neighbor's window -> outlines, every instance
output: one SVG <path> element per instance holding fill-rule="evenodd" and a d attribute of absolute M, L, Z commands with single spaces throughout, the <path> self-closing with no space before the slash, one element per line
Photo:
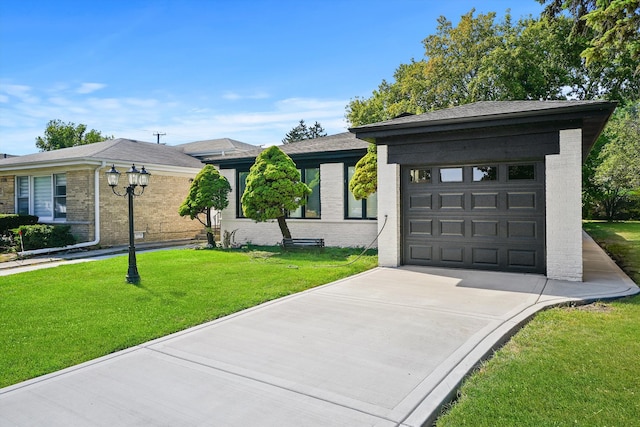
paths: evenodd
<path fill-rule="evenodd" d="M 294 211 L 290 211 L 288 215 L 289 218 L 314 218 L 318 219 L 321 217 L 320 204 L 320 170 L 318 166 L 313 168 L 308 168 L 298 169 L 301 174 L 301 180 L 311 188 L 312 192 L 307 198 L 305 205 L 299 207 Z"/>
<path fill-rule="evenodd" d="M 535 180 L 535 165 L 529 164 L 525 165 L 510 165 L 508 168 L 508 180 Z"/>
<path fill-rule="evenodd" d="M 377 193 L 370 194 L 367 199 L 357 200 L 348 189 L 348 185 L 355 172 L 355 166 L 347 166 L 346 196 L 346 219 L 377 219 Z"/>
<path fill-rule="evenodd" d="M 431 183 L 431 169 L 410 169 L 410 182 L 417 184 L 426 184 Z"/>
<path fill-rule="evenodd" d="M 454 168 L 440 168 L 440 182 L 444 183 L 451 182 L 463 182 L 463 168 L 459 167 Z"/>
<path fill-rule="evenodd" d="M 30 185 L 30 181 L 28 176 L 18 176 L 16 179 L 16 213 L 24 215 L 29 215 Z"/>
<path fill-rule="evenodd" d="M 31 214 L 37 216 L 42 220 L 65 219 L 67 207 L 66 198 L 66 174 L 56 174 L 45 176 L 20 176 L 16 178 L 16 212 L 22 214 Z"/>
<path fill-rule="evenodd" d="M 497 166 L 477 166 L 473 168 L 473 182 L 489 181 L 493 181 L 497 180 Z"/>

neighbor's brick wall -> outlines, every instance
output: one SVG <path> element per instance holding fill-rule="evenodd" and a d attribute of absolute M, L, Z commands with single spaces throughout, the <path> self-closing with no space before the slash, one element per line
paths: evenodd
<path fill-rule="evenodd" d="M 582 129 L 560 130 L 560 154 L 546 155 L 546 229 L 547 277 L 551 279 L 582 281 L 583 275 L 582 244 L 582 206 L 581 201 L 582 179 Z"/>
<path fill-rule="evenodd" d="M 388 152 L 388 146 L 384 145 L 377 146 L 378 160 L 378 222 L 380 230 L 383 227 L 386 215 L 387 222 L 379 238 L 379 245 L 378 258 L 380 266 L 389 267 L 398 267 L 401 263 L 401 239 L 400 192 L 400 166 L 397 164 L 387 164 Z"/>
<path fill-rule="evenodd" d="M 67 214 L 66 223 L 71 226 L 71 232 L 76 238 L 77 242 L 85 242 L 92 241 L 95 237 L 95 228 L 94 224 L 95 210 L 94 185 L 94 177 L 95 173 L 93 169 L 77 170 L 66 172 L 67 182 Z"/>
<path fill-rule="evenodd" d="M 134 198 L 134 231 L 143 233 L 143 239 L 136 239 L 136 242 L 144 242 L 186 239 L 191 239 L 204 229 L 201 223 L 188 217 L 180 217 L 177 210 L 186 197 L 190 186 L 189 177 L 161 175 L 152 171 L 151 183 L 145 190 L 142 196 Z M 105 168 L 100 174 L 101 245 L 106 246 L 128 244 L 128 206 L 127 197 L 119 197 L 114 195 L 104 176 Z M 123 185 L 119 185 L 118 192 L 124 193 Z"/>
<path fill-rule="evenodd" d="M 7 176 L 0 176 L 0 213 L 7 214 L 11 214 L 15 213 L 15 175 L 9 175 Z"/>
<path fill-rule="evenodd" d="M 369 245 L 376 236 L 377 220 L 344 220 L 344 163 L 321 164 L 320 171 L 321 219 L 287 219 L 287 223 L 293 237 L 324 238 L 326 246 L 343 247 L 364 247 Z M 236 229 L 235 240 L 238 244 L 250 242 L 259 245 L 274 245 L 282 241 L 282 236 L 276 220 L 258 223 L 250 219 L 236 218 L 236 175 L 235 170 L 225 169 L 220 171 L 230 182 L 233 191 L 229 194 L 229 207 L 222 212 L 221 231 L 223 236 L 225 230 L 230 232 Z M 377 243 L 372 246 L 377 248 Z"/>

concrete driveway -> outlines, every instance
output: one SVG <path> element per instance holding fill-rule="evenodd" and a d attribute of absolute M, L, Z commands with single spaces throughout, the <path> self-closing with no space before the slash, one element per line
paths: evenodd
<path fill-rule="evenodd" d="M 290 296 L 133 348 L 0 390 L 0 426 L 401 426 L 419 426 L 434 419 L 442 403 L 450 397 L 470 370 L 541 308 L 558 303 L 616 297 L 638 293 L 638 289 L 589 238 L 585 237 L 585 283 L 576 283 L 547 280 L 544 276 L 413 267 L 379 268 L 302 293 Z"/>

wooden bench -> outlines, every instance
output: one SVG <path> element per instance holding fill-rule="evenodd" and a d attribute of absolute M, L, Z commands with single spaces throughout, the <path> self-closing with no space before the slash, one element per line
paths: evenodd
<path fill-rule="evenodd" d="M 282 242 L 282 246 L 287 249 L 288 248 L 302 248 L 315 247 L 324 248 L 324 238 L 285 238 Z"/>

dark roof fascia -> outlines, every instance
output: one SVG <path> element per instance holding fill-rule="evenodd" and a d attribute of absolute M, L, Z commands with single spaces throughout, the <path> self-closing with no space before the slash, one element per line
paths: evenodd
<path fill-rule="evenodd" d="M 362 157 L 368 150 L 364 148 L 362 149 L 355 149 L 335 151 L 312 152 L 293 154 L 288 154 L 291 159 L 297 164 L 310 163 L 336 163 Z M 227 159 L 219 159 L 205 160 L 204 163 L 216 165 L 222 169 L 229 169 L 250 167 L 255 161 L 257 156 L 242 157 Z"/>

